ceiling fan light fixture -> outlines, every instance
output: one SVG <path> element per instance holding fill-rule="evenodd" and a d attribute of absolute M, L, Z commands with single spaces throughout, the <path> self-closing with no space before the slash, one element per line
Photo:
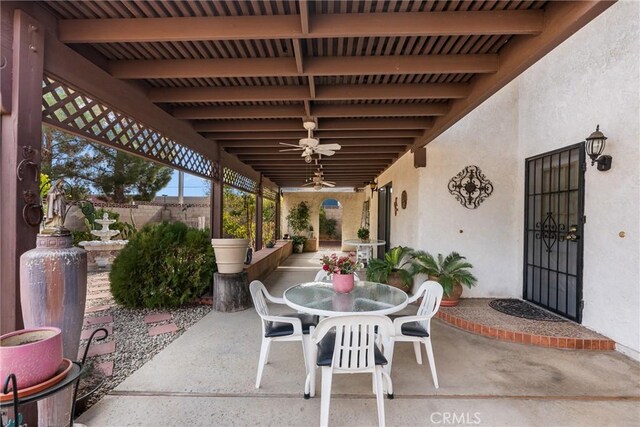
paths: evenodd
<path fill-rule="evenodd" d="M 304 157 L 305 162 L 307 163 L 311 163 L 312 161 L 312 157 L 309 155 L 308 155 Z"/>

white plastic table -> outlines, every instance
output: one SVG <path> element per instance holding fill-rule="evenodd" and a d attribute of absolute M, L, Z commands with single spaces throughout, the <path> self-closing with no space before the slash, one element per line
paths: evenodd
<path fill-rule="evenodd" d="M 385 315 L 397 312 L 405 308 L 408 303 L 408 296 L 404 291 L 388 285 L 369 281 L 356 281 L 354 288 L 351 292 L 343 294 L 334 291 L 331 283 L 323 282 L 313 282 L 305 283 L 288 288 L 283 295 L 283 299 L 288 306 L 298 311 L 326 317 L 351 314 L 373 315 Z"/>
<path fill-rule="evenodd" d="M 290 307 L 301 312 L 327 317 L 343 315 L 385 315 L 395 313 L 405 308 L 408 304 L 408 295 L 400 289 L 384 284 L 366 281 L 356 281 L 353 291 L 346 293 L 338 293 L 334 291 L 331 283 L 323 282 L 311 282 L 293 286 L 284 291 L 283 298 L 285 303 Z M 305 347 L 306 355 L 306 360 L 310 361 L 308 367 L 305 388 L 309 390 L 309 394 L 304 393 L 305 399 L 315 396 L 315 388 L 316 372 L 314 358 L 315 352 L 310 341 L 310 336 L 313 332 L 313 326 L 308 334 L 303 336 L 308 340 Z"/>
<path fill-rule="evenodd" d="M 343 242 L 348 245 L 356 246 L 357 260 L 362 262 L 366 265 L 372 257 L 373 247 L 376 246 L 381 246 L 386 244 L 386 241 L 382 240 L 372 240 L 365 242 L 359 239 L 350 239 Z"/>

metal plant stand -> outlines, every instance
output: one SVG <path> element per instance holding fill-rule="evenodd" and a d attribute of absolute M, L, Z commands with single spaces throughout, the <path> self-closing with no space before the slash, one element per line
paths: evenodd
<path fill-rule="evenodd" d="M 105 334 L 97 339 L 99 342 L 107 338 L 109 332 L 104 328 L 98 328 L 91 334 L 84 352 L 81 362 L 72 361 L 72 368 L 64 379 L 57 383 L 45 389 L 33 394 L 22 397 L 18 397 L 17 381 L 15 374 L 10 374 L 5 380 L 2 391 L 5 394 L 9 393 L 9 385 L 11 384 L 13 396 L 12 400 L 4 402 L 0 402 L 0 408 L 13 407 L 14 411 L 14 426 L 19 427 L 18 418 L 18 410 L 20 405 L 38 401 L 51 396 L 72 385 L 75 387 L 73 397 L 69 426 L 73 427 L 75 406 L 80 379 L 86 360 L 89 348 L 94 337 L 99 331 Z M 0 427 L 4 427 L 4 424 L 0 416 Z"/>

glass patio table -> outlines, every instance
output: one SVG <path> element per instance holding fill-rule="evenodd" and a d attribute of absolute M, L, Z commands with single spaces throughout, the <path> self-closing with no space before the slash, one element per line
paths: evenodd
<path fill-rule="evenodd" d="M 385 284 L 366 281 L 356 281 L 353 291 L 346 293 L 338 293 L 334 291 L 331 283 L 323 282 L 312 282 L 300 284 L 289 288 L 284 292 L 283 299 L 288 306 L 298 311 L 311 314 L 328 317 L 340 315 L 354 314 L 371 315 L 385 315 L 397 312 L 405 308 L 408 303 L 408 296 L 404 291 Z"/>

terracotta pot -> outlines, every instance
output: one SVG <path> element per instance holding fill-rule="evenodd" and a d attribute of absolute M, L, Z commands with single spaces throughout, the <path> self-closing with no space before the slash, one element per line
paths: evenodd
<path fill-rule="evenodd" d="M 249 239 L 221 238 L 223 239 L 212 239 L 211 242 L 214 249 L 215 256 L 218 272 L 225 274 L 239 273 L 243 271 L 245 260 L 247 256 L 247 252 L 249 245 Z"/>
<path fill-rule="evenodd" d="M 53 377 L 60 366 L 63 358 L 62 331 L 57 327 L 41 327 L 16 331 L 0 336 L 0 377 L 4 383 L 7 376 L 12 373 L 16 376 L 18 389 L 26 388 L 43 382 Z"/>
<path fill-rule="evenodd" d="M 346 274 L 334 273 L 332 279 L 333 289 L 338 293 L 348 293 L 352 291 L 354 287 L 354 274 Z"/>
<path fill-rule="evenodd" d="M 388 277 L 386 283 L 387 284 L 391 286 L 399 289 L 405 292 L 409 293 L 410 289 L 403 283 L 400 274 L 397 272 L 393 272 L 388 275 Z"/>
<path fill-rule="evenodd" d="M 449 307 L 458 306 L 460 298 L 463 292 L 463 288 L 461 284 L 456 283 L 453 288 L 452 294 L 450 296 L 444 295 L 440 306 Z"/>

